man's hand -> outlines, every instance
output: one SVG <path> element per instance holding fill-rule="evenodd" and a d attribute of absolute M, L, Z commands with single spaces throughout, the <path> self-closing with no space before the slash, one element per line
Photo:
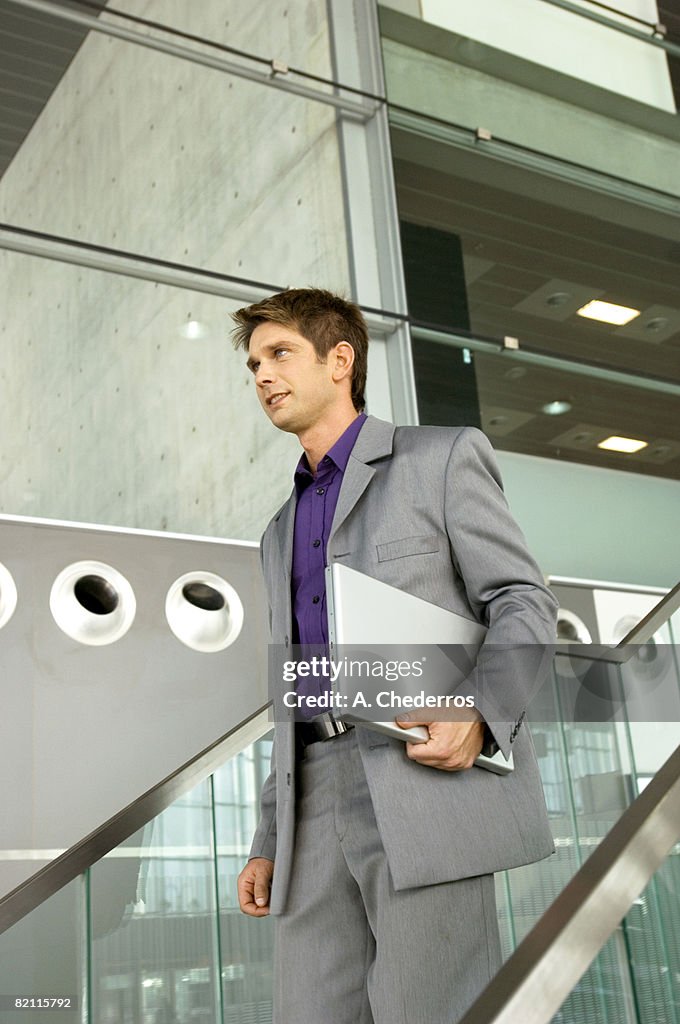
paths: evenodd
<path fill-rule="evenodd" d="M 406 743 L 406 752 L 409 758 L 425 765 L 447 771 L 461 771 L 472 767 L 476 759 L 481 752 L 484 740 L 485 724 L 480 715 L 474 720 L 446 721 L 423 721 L 405 714 L 396 720 L 399 726 L 406 729 L 416 725 L 427 727 L 430 739 L 426 742 Z"/>
<path fill-rule="evenodd" d="M 266 858 L 259 857 L 249 860 L 236 881 L 240 908 L 245 914 L 256 917 L 262 917 L 269 914 L 269 900 L 271 881 L 275 862 Z"/>

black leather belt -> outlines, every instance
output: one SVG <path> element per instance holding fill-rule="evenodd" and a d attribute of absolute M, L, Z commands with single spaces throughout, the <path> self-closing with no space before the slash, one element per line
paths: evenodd
<path fill-rule="evenodd" d="M 315 743 L 332 739 L 349 731 L 355 727 L 334 718 L 326 712 L 308 721 L 296 723 L 296 740 L 300 747 L 304 748 Z"/>

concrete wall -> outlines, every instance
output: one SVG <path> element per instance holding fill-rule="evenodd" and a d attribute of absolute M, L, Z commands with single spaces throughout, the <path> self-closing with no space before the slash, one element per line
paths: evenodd
<path fill-rule="evenodd" d="M 0 373 L 0 512 L 254 539 L 289 492 L 298 442 L 273 430 L 259 407 L 242 354 L 231 351 L 229 311 L 245 304 L 3 251 L 0 255 L 0 328 L 4 356 Z M 339 151 L 333 108 L 91 32 L 0 183 L 0 218 L 12 224 L 280 286 L 316 284 L 343 291 L 349 283 Z M 141 0 L 126 5 L 129 11 L 324 75 L 331 74 L 325 0 L 254 5 L 247 0 L 187 4 L 181 0 Z M 203 338 L 185 337 L 189 321 L 202 323 Z"/>

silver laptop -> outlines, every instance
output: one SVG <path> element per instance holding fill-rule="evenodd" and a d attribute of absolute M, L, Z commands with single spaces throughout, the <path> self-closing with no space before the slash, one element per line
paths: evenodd
<path fill-rule="evenodd" d="M 436 699 L 444 698 L 472 670 L 487 629 L 475 620 L 463 617 L 343 565 L 335 563 L 326 569 L 326 595 L 331 657 L 344 650 L 361 651 L 362 659 L 373 650 L 379 659 L 384 657 L 386 647 L 403 652 L 428 650 L 430 659 L 439 655 L 441 663 L 438 667 L 430 664 L 426 673 L 417 680 L 417 689 Z M 365 683 L 345 671 L 339 675 L 333 687 L 339 697 L 338 706 L 349 709 L 340 711 L 338 716 L 407 742 L 426 742 L 429 737 L 426 728 L 418 726 L 403 730 L 394 720 L 374 721 L 374 709 L 363 706 L 357 695 Z M 507 760 L 500 751 L 492 756 L 480 755 L 474 764 L 500 774 L 506 774 L 514 769 L 512 754 Z M 416 689 L 415 680 L 398 681 L 399 692 Z M 439 645 L 450 645 L 448 655 L 441 651 Z M 451 661 L 452 648 L 456 656 Z"/>

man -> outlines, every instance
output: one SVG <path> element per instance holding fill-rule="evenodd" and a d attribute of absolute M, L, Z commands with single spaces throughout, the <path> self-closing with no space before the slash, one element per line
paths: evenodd
<path fill-rule="evenodd" d="M 522 720 L 530 683 L 521 659 L 493 655 L 511 645 L 549 646 L 555 638 L 555 604 L 505 503 L 493 453 L 483 434 L 472 428 L 396 427 L 363 413 L 368 334 L 357 306 L 322 290 L 296 288 L 236 312 L 235 346 L 245 348 L 261 405 L 275 427 L 296 434 L 304 450 L 296 470 L 293 494 L 267 527 L 262 542 L 262 559 L 270 606 L 273 642 L 289 652 L 292 644 L 327 641 L 323 568 L 333 559 L 486 625 L 489 656 L 480 686 L 478 665 L 466 682 L 479 699 L 473 720 L 427 722 L 428 743 L 404 743 L 361 726 L 346 729 L 326 715 L 305 723 L 277 722 L 271 774 L 263 787 L 260 819 L 248 862 L 238 881 L 241 910 L 253 916 L 275 915 L 275 1020 L 280 1024 L 449 1024 L 463 1013 L 500 965 L 500 953 L 492 872 L 542 858 L 553 850 L 532 743 Z M 514 755 L 515 770 L 502 778 L 472 765 L 489 742 Z"/>

